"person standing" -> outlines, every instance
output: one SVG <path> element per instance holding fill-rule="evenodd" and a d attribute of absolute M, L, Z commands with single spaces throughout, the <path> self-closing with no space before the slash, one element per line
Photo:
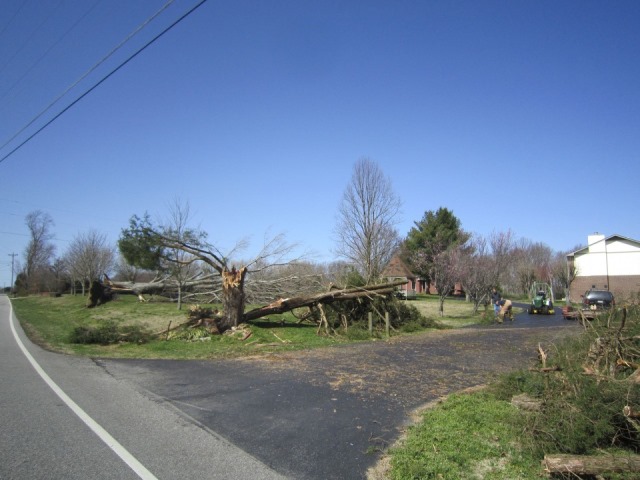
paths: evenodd
<path fill-rule="evenodd" d="M 499 301 L 500 309 L 498 315 L 498 322 L 501 323 L 503 322 L 505 315 L 513 322 L 512 303 L 509 299 L 503 299 Z"/>
<path fill-rule="evenodd" d="M 500 294 L 495 287 L 493 289 L 492 287 L 491 298 L 491 302 L 493 306 L 494 312 L 494 318 L 497 319 L 500 311 L 500 303 L 501 299 L 502 299 Z"/>

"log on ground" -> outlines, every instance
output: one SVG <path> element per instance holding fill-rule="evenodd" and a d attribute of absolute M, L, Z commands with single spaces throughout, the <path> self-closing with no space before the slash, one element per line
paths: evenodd
<path fill-rule="evenodd" d="M 609 455 L 587 456 L 559 454 L 557 455 L 545 455 L 544 459 L 542 463 L 546 471 L 551 474 L 598 475 L 610 473 L 623 473 L 640 472 L 640 455 Z"/>

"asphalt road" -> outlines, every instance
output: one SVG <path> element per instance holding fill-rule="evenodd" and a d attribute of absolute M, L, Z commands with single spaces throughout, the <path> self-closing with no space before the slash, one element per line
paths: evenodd
<path fill-rule="evenodd" d="M 440 332 L 351 346 L 257 357 L 239 360 L 188 361 L 85 359 L 50 353 L 31 344 L 17 326 L 18 337 L 45 371 L 73 400 L 155 478 L 178 479 L 360 479 L 378 459 L 379 453 L 397 439 L 415 408 L 452 392 L 485 383 L 495 374 L 526 366 L 535 359 L 537 342 L 547 344 L 579 329 L 575 322 L 564 321 L 561 316 L 530 316 L 524 313 L 512 323 L 479 328 Z M 0 296 L 0 461 L 0 479 L 142 478 L 70 410 L 34 370 L 16 344 L 9 326 L 9 301 Z"/>
<path fill-rule="evenodd" d="M 113 377 L 92 360 L 50 353 L 30 343 L 16 321 L 12 322 L 10 304 L 6 296 L 0 296 L 0 479 L 30 480 L 39 479 L 187 479 L 283 479 L 279 474 L 204 426 L 186 417 L 170 403 L 140 392 L 125 381 Z M 62 398 L 46 383 L 20 348 L 19 343 L 23 344 L 27 352 L 61 392 Z M 71 410 L 63 398 L 69 397 L 84 420 Z"/>

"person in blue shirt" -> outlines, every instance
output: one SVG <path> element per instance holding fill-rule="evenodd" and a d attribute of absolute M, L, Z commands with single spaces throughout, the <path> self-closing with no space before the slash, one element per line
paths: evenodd
<path fill-rule="evenodd" d="M 497 320 L 500 310 L 500 303 L 501 299 L 502 299 L 500 294 L 495 287 L 492 289 L 491 296 L 491 302 L 493 306 L 494 310 L 494 316 Z"/>

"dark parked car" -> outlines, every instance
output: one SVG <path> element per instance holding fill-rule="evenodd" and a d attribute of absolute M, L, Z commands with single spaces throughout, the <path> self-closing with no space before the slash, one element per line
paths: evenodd
<path fill-rule="evenodd" d="M 604 290 L 592 290 L 588 290 L 588 291 L 582 296 L 584 308 L 596 309 L 609 308 L 615 305 L 615 300 L 613 295 L 610 291 Z"/>

